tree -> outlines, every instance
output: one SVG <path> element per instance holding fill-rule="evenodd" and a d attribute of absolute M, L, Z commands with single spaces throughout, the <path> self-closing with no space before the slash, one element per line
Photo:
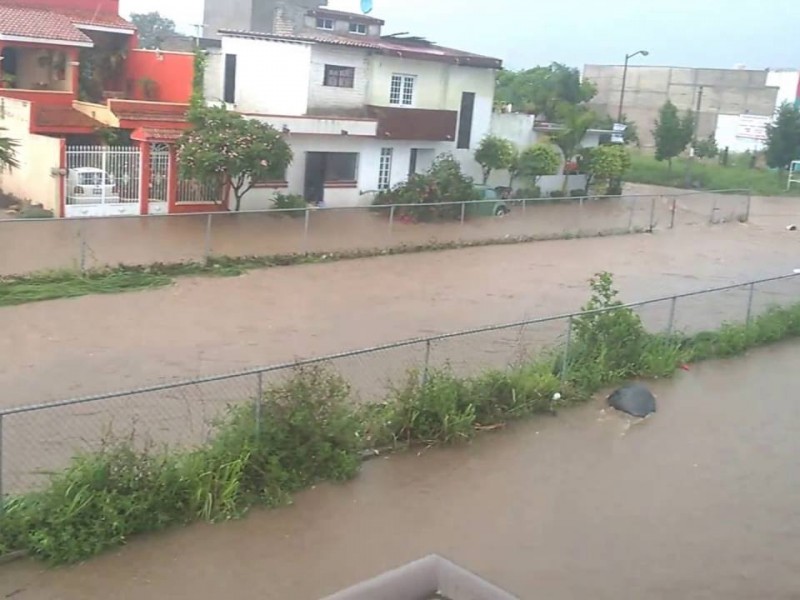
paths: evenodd
<path fill-rule="evenodd" d="M 258 180 L 282 179 L 293 157 L 292 150 L 279 132 L 271 126 L 219 107 L 197 108 L 192 113 L 192 129 L 184 133 L 178 142 L 178 156 L 182 172 L 186 176 L 204 182 L 215 182 L 229 186 L 235 197 L 235 211 L 240 210 L 242 198 Z"/>
<path fill-rule="evenodd" d="M 580 149 L 587 132 L 597 119 L 595 114 L 583 106 L 563 104 L 559 109 L 558 113 L 561 129 L 552 135 L 553 142 L 561 149 L 565 161 L 569 162 L 573 160 Z M 567 196 L 568 176 L 565 171 L 562 188 L 563 195 Z"/>
<path fill-rule="evenodd" d="M 719 153 L 719 149 L 716 141 L 715 134 L 710 134 L 707 139 L 697 140 L 693 143 L 694 154 L 699 158 L 715 158 Z"/>
<path fill-rule="evenodd" d="M 476 162 L 481 165 L 483 176 L 483 184 L 486 184 L 493 170 L 509 169 L 512 165 L 517 155 L 514 145 L 508 140 L 497 136 L 489 135 L 482 139 L 474 155 Z"/>
<path fill-rule="evenodd" d="M 561 156 L 552 144 L 546 143 L 540 143 L 532 146 L 523 151 L 519 157 L 516 171 L 520 175 L 531 179 L 535 185 L 542 176 L 553 175 L 557 173 L 561 163 Z"/>
<path fill-rule="evenodd" d="M 800 160 L 800 109 L 788 103 L 784 103 L 778 110 L 774 123 L 767 126 L 767 140 L 766 159 L 769 167 L 782 170 L 788 168 L 793 160 Z"/>
<path fill-rule="evenodd" d="M 655 128 L 653 132 L 656 144 L 656 153 L 655 157 L 657 161 L 668 160 L 670 171 L 672 167 L 672 160 L 684 151 L 692 138 L 694 126 L 694 116 L 689 112 L 683 119 L 679 116 L 677 107 L 668 99 L 659 112 L 659 117 L 655 122 Z"/>
<path fill-rule="evenodd" d="M 132 13 L 130 17 L 138 31 L 140 48 L 157 49 L 161 48 L 165 40 L 169 37 L 176 34 L 175 24 L 173 20 L 163 17 L 157 12 L 151 12 L 147 13 Z"/>
<path fill-rule="evenodd" d="M 606 193 L 610 195 L 621 191 L 621 184 L 622 178 L 631 165 L 631 158 L 627 149 L 623 145 L 614 144 L 599 146 L 591 150 L 588 168 L 590 174 L 594 181 L 607 183 Z"/>
<path fill-rule="evenodd" d="M 579 105 L 589 101 L 596 95 L 597 89 L 591 82 L 581 79 L 580 70 L 558 63 L 554 63 L 546 67 L 538 66 L 531 69 L 518 71 L 501 71 L 497 76 L 496 103 L 501 105 L 512 104 L 516 110 L 537 115 L 549 121 L 557 120 L 559 107 L 563 104 Z"/>
<path fill-rule="evenodd" d="M 0 128 L 0 167 L 16 168 L 20 166 L 17 158 L 16 149 L 18 146 L 18 142 L 6 136 L 1 133 L 7 130 L 4 128 Z"/>

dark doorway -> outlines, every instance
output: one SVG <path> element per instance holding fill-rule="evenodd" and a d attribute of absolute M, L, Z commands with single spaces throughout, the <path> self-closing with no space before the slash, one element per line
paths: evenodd
<path fill-rule="evenodd" d="M 472 124 L 474 112 L 475 98 L 475 93 L 469 92 L 462 93 L 461 108 L 459 118 L 457 144 L 457 149 L 469 149 L 471 144 Z"/>
<path fill-rule="evenodd" d="M 318 152 L 306 152 L 306 159 L 304 195 L 306 201 L 311 204 L 318 205 L 322 203 L 324 199 L 324 190 L 326 163 L 326 153 Z"/>
<path fill-rule="evenodd" d="M 418 149 L 413 147 L 410 152 L 409 170 L 408 172 L 409 178 L 414 175 L 417 171 Z"/>
<path fill-rule="evenodd" d="M 0 63 L 4 75 L 11 76 L 7 79 L 7 83 L 14 84 L 16 76 L 18 75 L 18 54 L 15 48 L 8 47 L 3 49 L 1 54 L 2 58 L 2 63 Z M 10 85 L 6 87 L 14 87 Z"/>

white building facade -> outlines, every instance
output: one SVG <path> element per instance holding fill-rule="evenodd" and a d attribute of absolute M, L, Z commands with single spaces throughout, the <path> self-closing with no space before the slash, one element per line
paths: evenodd
<path fill-rule="evenodd" d="M 477 143 L 490 132 L 496 72 L 502 66 L 499 60 L 443 48 L 416 38 L 379 37 L 381 21 L 365 16 L 322 10 L 309 11 L 309 25 L 319 25 L 306 31 L 284 35 L 223 31 L 220 51 L 211 55 L 206 75 L 206 100 L 269 124 L 285 134 L 295 156 L 282 181 L 261 182 L 243 199 L 242 210 L 268 209 L 276 193 L 303 195 L 308 202 L 332 207 L 369 205 L 377 192 L 405 181 L 411 173 L 423 172 L 439 154 L 450 152 L 468 165 L 467 171 L 476 170 L 470 163 Z"/>

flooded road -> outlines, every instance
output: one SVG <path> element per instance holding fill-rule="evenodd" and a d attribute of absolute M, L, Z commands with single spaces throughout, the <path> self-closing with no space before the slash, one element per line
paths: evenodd
<path fill-rule="evenodd" d="M 0 597 L 12 594 L 15 600 L 114 598 L 312 600 L 431 552 L 440 553 L 527 600 L 552 599 L 797 599 L 800 594 L 800 411 L 796 390 L 800 359 L 800 343 L 769 347 L 737 360 L 703 364 L 671 381 L 657 382 L 658 415 L 634 426 L 620 415 L 604 411 L 600 402 L 551 418 L 532 421 L 498 433 L 482 435 L 470 445 L 395 456 L 367 463 L 360 478 L 344 486 L 321 486 L 298 496 L 295 506 L 275 511 L 256 511 L 245 520 L 216 526 L 202 525 L 134 541 L 129 547 L 76 568 L 48 572 L 30 561 L 0 567 Z"/>

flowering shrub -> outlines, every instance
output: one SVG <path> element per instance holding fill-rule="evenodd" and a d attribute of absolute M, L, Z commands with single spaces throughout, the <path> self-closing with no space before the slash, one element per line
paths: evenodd
<path fill-rule="evenodd" d="M 228 185 L 234 194 L 236 212 L 240 209 L 242 198 L 258 180 L 283 179 L 285 171 L 293 159 L 292 150 L 281 134 L 271 126 L 218 107 L 196 109 L 192 111 L 192 129 L 186 132 L 178 141 L 178 158 L 183 176 L 204 182 L 213 181 Z"/>

